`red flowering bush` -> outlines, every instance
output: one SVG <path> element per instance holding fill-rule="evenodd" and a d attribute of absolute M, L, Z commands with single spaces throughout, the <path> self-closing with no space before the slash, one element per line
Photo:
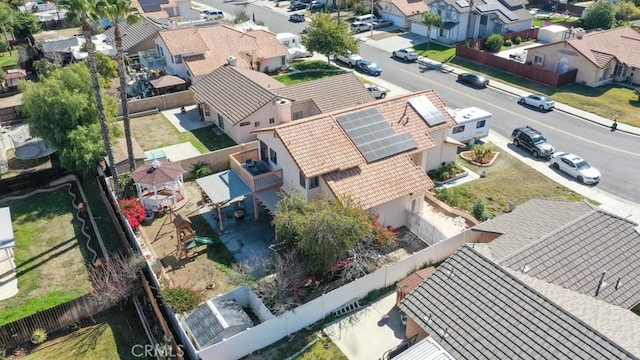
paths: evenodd
<path fill-rule="evenodd" d="M 398 232 L 394 232 L 392 226 L 383 227 L 379 221 L 380 215 L 376 214 L 375 218 L 372 220 L 372 224 L 374 236 L 378 241 L 380 245 L 385 246 L 392 246 L 396 244 L 396 240 L 400 233 Z"/>
<path fill-rule="evenodd" d="M 129 223 L 133 230 L 136 230 L 141 224 L 145 217 L 145 209 L 139 199 L 135 198 L 128 199 L 119 200 L 119 206 L 122 213 L 125 217 Z"/>

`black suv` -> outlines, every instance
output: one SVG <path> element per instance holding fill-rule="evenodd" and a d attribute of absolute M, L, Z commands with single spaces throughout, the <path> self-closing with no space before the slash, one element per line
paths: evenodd
<path fill-rule="evenodd" d="M 537 158 L 540 157 L 549 158 L 554 154 L 554 149 L 552 145 L 548 143 L 546 138 L 538 131 L 529 126 L 517 128 L 512 132 L 513 145 L 522 147 L 531 152 L 532 155 Z"/>

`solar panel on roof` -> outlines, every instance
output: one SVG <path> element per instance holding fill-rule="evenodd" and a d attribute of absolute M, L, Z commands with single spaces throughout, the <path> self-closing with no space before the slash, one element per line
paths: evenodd
<path fill-rule="evenodd" d="M 192 313 L 186 317 L 185 321 L 194 337 L 196 339 L 200 346 L 204 346 L 217 336 L 225 329 L 213 312 L 207 302 L 199 307 Z"/>
<path fill-rule="evenodd" d="M 419 115 L 426 121 L 429 126 L 433 126 L 441 124 L 446 122 L 446 117 L 440 111 L 424 94 L 420 96 L 416 97 L 409 100 L 410 104 Z"/>
<path fill-rule="evenodd" d="M 379 112 L 377 109 L 368 109 L 357 112 L 343 115 L 337 117 L 338 122 L 368 162 L 373 162 L 400 153 L 416 148 L 417 144 L 409 133 L 396 133 L 390 125 Z"/>

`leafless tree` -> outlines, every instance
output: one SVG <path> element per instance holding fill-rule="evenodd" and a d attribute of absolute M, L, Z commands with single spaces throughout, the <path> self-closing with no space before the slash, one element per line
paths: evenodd
<path fill-rule="evenodd" d="M 349 252 L 351 261 L 347 263 L 341 271 L 339 278 L 340 284 L 345 284 L 373 272 L 381 267 L 388 262 L 388 258 L 381 254 L 380 247 L 376 246 L 374 240 L 359 240 L 356 244 Z"/>
<path fill-rule="evenodd" d="M 95 266 L 91 266 L 89 272 L 89 278 L 93 287 L 91 294 L 94 300 L 104 308 L 107 308 L 119 303 L 122 309 L 126 303 L 126 299 L 138 288 L 139 272 L 144 263 L 144 259 L 140 256 L 133 256 L 127 257 L 121 254 L 111 254 L 108 258 L 102 259 L 101 263 Z"/>

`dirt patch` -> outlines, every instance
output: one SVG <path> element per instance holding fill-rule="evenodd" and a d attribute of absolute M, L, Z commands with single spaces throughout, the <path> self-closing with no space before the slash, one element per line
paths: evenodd
<path fill-rule="evenodd" d="M 34 40 L 40 41 L 62 39 L 70 38 L 76 36 L 82 36 L 82 30 L 78 27 L 73 28 L 69 28 L 57 30 L 49 31 L 45 31 L 38 34 L 34 34 Z"/>

